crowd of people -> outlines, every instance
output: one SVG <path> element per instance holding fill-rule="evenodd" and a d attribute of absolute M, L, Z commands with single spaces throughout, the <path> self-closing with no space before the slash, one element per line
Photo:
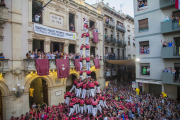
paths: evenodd
<path fill-rule="evenodd" d="M 106 51 L 105 55 L 105 59 L 115 59 L 115 53 L 109 53 Z"/>
<path fill-rule="evenodd" d="M 150 50 L 149 46 L 141 46 L 140 51 L 141 54 L 149 54 L 149 50 Z"/>
<path fill-rule="evenodd" d="M 175 17 L 174 15 L 171 15 L 169 19 L 169 16 L 166 16 L 165 21 L 169 21 L 172 20 L 172 22 L 177 23 L 179 23 L 180 26 L 180 15 Z"/>
<path fill-rule="evenodd" d="M 0 53 L 0 59 L 5 59 L 4 54 L 2 53 Z"/>
<path fill-rule="evenodd" d="M 176 77 L 176 71 L 177 73 L 178 71 L 175 70 L 177 69 L 173 68 L 172 70 L 172 67 L 168 67 L 168 69 L 166 68 L 163 69 L 163 72 L 168 73 L 173 73 L 173 78 L 175 81 Z M 180 71 L 179 69 L 178 79 L 177 83 L 178 82 L 180 82 Z"/>
<path fill-rule="evenodd" d="M 160 93 L 155 92 L 152 94 L 134 90 L 132 87 L 131 83 L 112 84 L 108 86 L 102 90 L 96 89 L 96 94 L 95 94 L 95 89 L 91 89 L 95 84 L 97 85 L 96 81 L 91 79 L 87 79 L 81 83 L 78 79 L 75 83 L 76 83 L 76 87 L 73 86 L 73 88 L 71 91 L 67 91 L 64 95 L 65 100 L 64 103 L 59 103 L 59 105 L 54 105 L 51 107 L 43 103 L 41 106 L 33 104 L 30 110 L 30 112 L 25 115 L 22 114 L 20 117 L 15 117 L 13 115 L 11 120 L 180 120 L 180 103 L 175 99 L 171 99 L 167 97 L 163 99 Z M 83 95 L 84 90 L 89 93 L 89 97 Z M 80 87 L 82 91 L 79 95 Z M 82 89 L 79 84 L 82 84 Z M 75 90 L 75 88 L 78 89 L 79 90 Z M 94 94 L 94 97 L 91 96 Z M 89 86 L 89 88 L 86 87 Z"/>
<path fill-rule="evenodd" d="M 138 7 L 138 11 L 142 10 L 147 9 L 148 3 L 147 5 L 147 0 L 139 0 Z"/>

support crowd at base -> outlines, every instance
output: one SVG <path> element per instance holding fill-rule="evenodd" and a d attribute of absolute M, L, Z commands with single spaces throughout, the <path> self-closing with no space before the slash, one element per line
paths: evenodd
<path fill-rule="evenodd" d="M 74 83 L 75 83 L 71 90 L 66 92 L 64 96 L 65 100 L 64 103 L 59 103 L 59 105 L 55 105 L 51 108 L 44 104 L 40 106 L 33 105 L 30 111 L 30 113 L 26 113 L 26 116 L 22 115 L 21 117 L 15 118 L 13 116 L 11 120 L 180 120 L 180 103 L 176 100 L 171 99 L 167 97 L 163 101 L 161 96 L 155 92 L 154 94 L 148 94 L 144 92 L 140 92 L 138 96 L 132 88 L 130 83 L 122 83 L 118 85 L 111 85 L 102 90 L 96 85 L 98 85 L 97 81 L 93 80 L 88 80 L 88 79 L 80 83 L 80 80 L 75 80 Z M 86 94 L 84 99 L 84 89 L 82 88 L 86 88 Z M 79 88 L 79 83 L 81 84 Z M 89 98 L 88 96 L 89 93 Z"/>

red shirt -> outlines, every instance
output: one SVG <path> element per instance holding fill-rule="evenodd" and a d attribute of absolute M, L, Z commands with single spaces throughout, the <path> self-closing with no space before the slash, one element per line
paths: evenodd
<path fill-rule="evenodd" d="M 74 84 L 76 85 L 77 84 L 77 80 L 74 80 Z"/>
<path fill-rule="evenodd" d="M 86 71 L 87 74 L 91 74 L 91 71 Z"/>
<path fill-rule="evenodd" d="M 86 104 L 90 105 L 91 104 L 91 100 L 90 99 L 86 101 Z"/>
<path fill-rule="evenodd" d="M 70 102 L 69 106 L 71 106 L 71 107 L 76 103 Z"/>
<path fill-rule="evenodd" d="M 90 46 L 89 45 L 85 45 L 87 51 L 88 49 L 89 51 Z"/>
<path fill-rule="evenodd" d="M 81 85 L 81 84 L 80 82 L 76 84 L 76 85 L 78 89 Z"/>
<path fill-rule="evenodd" d="M 67 95 L 65 93 L 64 95 L 64 99 L 66 99 Z"/>
<path fill-rule="evenodd" d="M 90 83 L 89 85 L 91 88 L 95 86 L 94 83 Z"/>
<path fill-rule="evenodd" d="M 89 37 L 91 35 L 88 33 L 86 33 L 86 37 Z"/>
<path fill-rule="evenodd" d="M 94 84 L 97 85 L 98 85 L 98 82 L 96 80 Z"/>
<path fill-rule="evenodd" d="M 80 99 L 78 97 L 76 100 L 76 103 L 79 103 L 80 101 Z"/>
<path fill-rule="evenodd" d="M 89 84 L 86 84 L 86 89 L 89 89 L 90 88 Z"/>
<path fill-rule="evenodd" d="M 84 90 L 85 89 L 86 89 L 87 84 L 86 83 L 82 85 Z"/>
<path fill-rule="evenodd" d="M 83 73 L 83 71 L 80 71 L 80 75 L 84 74 Z"/>
<path fill-rule="evenodd" d="M 80 100 L 80 105 L 83 106 L 85 102 L 84 100 Z"/>
<path fill-rule="evenodd" d="M 84 46 L 85 45 L 81 45 L 80 50 L 82 50 Z"/>
<path fill-rule="evenodd" d="M 81 56 L 80 61 L 81 63 L 83 59 L 83 58 Z"/>
<path fill-rule="evenodd" d="M 86 59 L 86 62 L 90 62 L 90 58 L 88 57 L 84 59 Z"/>
<path fill-rule="evenodd" d="M 76 98 L 72 98 L 73 103 L 76 103 Z"/>
<path fill-rule="evenodd" d="M 92 105 L 97 105 L 98 104 L 97 99 L 96 101 L 92 101 Z"/>

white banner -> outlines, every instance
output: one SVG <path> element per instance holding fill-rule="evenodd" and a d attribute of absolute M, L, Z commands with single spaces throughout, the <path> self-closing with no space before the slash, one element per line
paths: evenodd
<path fill-rule="evenodd" d="M 67 39 L 74 40 L 76 40 L 76 33 L 73 33 L 60 30 L 52 28 L 37 24 L 34 24 L 34 32 L 36 33 L 45 35 L 55 37 Z"/>
<path fill-rule="evenodd" d="M 132 88 L 136 88 L 136 87 L 135 83 L 137 82 L 133 81 L 132 82 Z"/>

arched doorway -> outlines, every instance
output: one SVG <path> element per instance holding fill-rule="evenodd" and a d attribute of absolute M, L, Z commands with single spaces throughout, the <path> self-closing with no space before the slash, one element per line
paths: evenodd
<path fill-rule="evenodd" d="M 72 74 L 71 73 L 70 77 L 67 78 L 66 83 L 66 91 L 72 90 L 71 89 L 72 87 L 75 79 L 77 78 L 76 75 Z"/>
<path fill-rule="evenodd" d="M 92 79 L 96 79 L 96 73 L 95 72 L 91 72 L 91 77 Z"/>
<path fill-rule="evenodd" d="M 43 101 L 44 103 L 48 104 L 48 85 L 46 81 L 44 79 L 40 78 L 37 78 L 33 80 L 30 85 L 29 92 L 29 101 L 30 107 L 34 102 L 37 106 L 37 104 L 42 104 Z"/>

